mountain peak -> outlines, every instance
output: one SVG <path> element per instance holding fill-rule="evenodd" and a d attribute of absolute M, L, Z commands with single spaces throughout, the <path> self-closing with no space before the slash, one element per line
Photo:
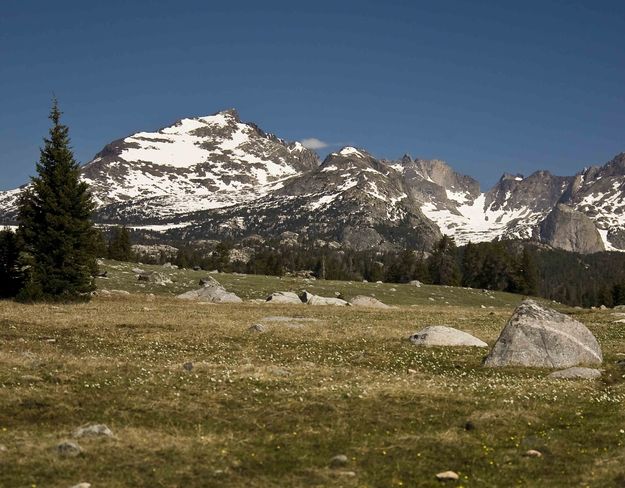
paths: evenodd
<path fill-rule="evenodd" d="M 521 181 L 525 178 L 524 177 L 523 175 L 519 173 L 515 174 L 508 173 L 504 173 L 500 178 L 499 182 L 508 181 Z"/>
<path fill-rule="evenodd" d="M 351 146 L 345 146 L 337 153 L 336 154 L 343 156 L 352 157 L 350 156 L 358 157 L 362 157 L 362 158 L 371 156 L 365 151 L 361 150 Z"/>
<path fill-rule="evenodd" d="M 241 120 L 238 112 L 237 109 L 233 108 L 229 108 L 218 112 L 213 115 L 218 115 L 234 119 L 237 122 L 241 122 Z"/>

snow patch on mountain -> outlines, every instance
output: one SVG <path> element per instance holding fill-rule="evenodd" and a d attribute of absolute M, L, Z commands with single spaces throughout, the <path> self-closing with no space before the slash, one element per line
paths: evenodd
<path fill-rule="evenodd" d="M 541 213 L 532 211 L 530 208 L 524 207 L 494 210 L 492 204 L 486 207 L 486 193 L 482 193 L 472 201 L 463 194 L 465 203 L 452 207 L 442 207 L 433 202 L 427 202 L 421 208 L 424 214 L 438 225 L 442 233 L 453 236 L 459 245 L 463 245 L 469 242 L 481 242 L 490 241 L 503 236 L 509 237 L 528 238 L 532 237 L 532 229 L 544 217 Z M 460 195 L 451 193 L 455 201 L 462 201 Z"/>
<path fill-rule="evenodd" d="M 367 157 L 364 153 L 357 149 L 353 147 L 348 146 L 341 149 L 338 154 L 342 156 L 346 156 Z"/>

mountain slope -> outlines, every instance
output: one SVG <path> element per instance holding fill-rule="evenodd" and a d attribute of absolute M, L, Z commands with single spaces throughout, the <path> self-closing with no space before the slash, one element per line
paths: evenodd
<path fill-rule="evenodd" d="M 172 126 L 153 132 L 140 132 L 107 145 L 93 160 L 83 167 L 83 178 L 90 184 L 99 209 L 98 217 L 105 221 L 126 220 L 167 221 L 189 212 L 229 206 L 256 199 L 282 186 L 285 180 L 317 166 L 318 162 L 316 154 L 297 143 L 289 144 L 261 130 L 254 125 L 242 123 L 234 109 L 206 117 L 183 119 Z"/>
<path fill-rule="evenodd" d="M 254 233 L 270 237 L 286 232 L 296 233 L 300 240 L 324 239 L 359 249 L 375 247 L 414 247 L 426 249 L 444 233 L 454 236 L 459 244 L 505 238 L 537 239 L 556 246 L 568 240 L 562 238 L 563 229 L 577 229 L 591 241 L 579 238 L 566 245 L 582 252 L 591 252 L 600 248 L 592 226 L 599 232 L 605 250 L 625 250 L 625 153 L 604 165 L 587 168 L 574 176 L 555 176 L 546 171 L 538 171 L 527 177 L 504 175 L 492 189 L 482 193 L 477 180 L 458 173 L 443 161 L 414 159 L 407 155 L 397 161 L 377 159 L 362 149 L 347 147 L 330 155 L 320 164 L 317 154 L 298 143 L 288 143 L 250 123 L 243 123 L 234 109 L 209 116 L 183 119 L 171 126 L 152 132 L 139 132 L 109 144 L 82 168 L 82 178 L 90 184 L 97 206 L 95 220 L 101 224 L 122 224 L 167 233 L 160 236 L 170 239 L 240 238 Z M 0 192 L 0 223 L 15 222 L 17 199 L 22 189 Z M 572 211 L 555 211 L 560 203 Z M 546 229 L 559 229 L 556 239 Z"/>
<path fill-rule="evenodd" d="M 419 203 L 409 196 L 401 175 L 391 167 L 377 160 L 364 151 L 347 147 L 336 153 L 330 154 L 321 166 L 287 182 L 283 187 L 249 205 L 236 206 L 220 210 L 197 213 L 190 217 L 198 224 L 186 228 L 173 230 L 171 234 L 179 238 L 188 239 L 224 236 L 238 238 L 252 234 L 258 234 L 269 237 L 279 235 L 285 232 L 296 232 L 303 241 L 317 240 L 336 241 L 355 249 L 382 248 L 400 245 L 428 249 L 441 235 L 437 227 L 422 214 Z"/>

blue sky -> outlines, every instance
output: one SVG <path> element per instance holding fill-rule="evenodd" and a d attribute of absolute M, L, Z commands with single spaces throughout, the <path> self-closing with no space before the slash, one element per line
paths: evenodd
<path fill-rule="evenodd" d="M 78 161 L 86 162 L 108 142 L 140 130 L 157 129 L 185 116 L 204 115 L 235 106 L 245 121 L 252 121 L 288 140 L 315 138 L 328 143 L 322 154 L 342 145 L 357 145 L 380 157 L 395 158 L 405 153 L 420 157 L 442 159 L 490 187 L 503 172 L 528 173 L 543 168 L 558 174 L 573 174 L 586 165 L 602 163 L 625 149 L 625 2 L 621 1 L 365 1 L 265 2 L 160 1 L 56 1 L 2 0 L 0 11 L 0 190 L 23 184 L 33 171 L 48 124 L 47 115 L 53 92 L 59 98 Z"/>

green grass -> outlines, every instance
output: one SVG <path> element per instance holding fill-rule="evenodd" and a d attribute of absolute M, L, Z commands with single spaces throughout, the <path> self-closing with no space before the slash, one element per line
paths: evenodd
<path fill-rule="evenodd" d="M 449 324 L 477 335 L 492 345 L 520 296 L 450 288 L 296 280 L 222 274 L 214 276 L 228 288 L 246 298 L 259 298 L 273 291 L 307 289 L 320 295 L 373 293 L 384 302 L 401 306 L 389 310 L 256 304 L 206 305 L 178 301 L 170 296 L 192 288 L 204 272 L 170 271 L 178 281 L 174 285 L 140 287 L 128 264 L 106 263 L 110 278 L 98 281 L 101 288 L 132 290 L 132 296 L 98 297 L 87 305 L 25 305 L 0 301 L 0 443 L 8 449 L 0 454 L 0 487 L 69 487 L 84 480 L 96 487 L 344 486 L 349 487 L 442 486 L 433 476 L 440 471 L 455 470 L 462 478 L 444 486 L 625 486 L 625 371 L 615 364 L 625 353 L 625 326 L 613 323 L 611 312 L 570 310 L 594 332 L 603 347 L 606 371 L 600 381 L 556 381 L 546 379 L 547 370 L 481 368 L 484 350 L 453 348 L 419 349 L 404 338 L 427 324 Z M 53 447 L 77 427 L 90 422 L 105 423 L 115 432 L 115 439 L 78 439 L 85 452 L 77 458 L 59 458 Z M 271 316 L 317 318 L 296 329 L 265 319 Z M 347 454 L 348 465 L 336 471 L 328 466 L 331 456 Z M 269 329 L 260 335 L 248 332 L 249 325 L 261 322 Z M 522 456 L 529 448 L 542 451 L 542 459 Z M 187 372 L 182 365 L 190 360 L 195 367 Z"/>
<path fill-rule="evenodd" d="M 295 278 L 258 275 L 247 275 L 218 273 L 210 274 L 205 271 L 195 271 L 187 269 L 171 269 L 160 266 L 105 261 L 101 269 L 109 272 L 109 277 L 97 279 L 100 288 L 125 290 L 134 293 L 150 293 L 168 296 L 174 296 L 193 289 L 197 289 L 200 278 L 211 276 L 219 281 L 223 286 L 247 300 L 265 298 L 270 294 L 277 291 L 298 291 L 307 290 L 314 294 L 324 296 L 334 296 L 338 292 L 349 298 L 358 295 L 372 295 L 389 305 L 416 306 L 437 304 L 442 305 L 484 306 L 489 307 L 514 306 L 522 300 L 521 296 L 508 293 L 492 292 L 466 288 L 424 285 L 419 288 L 405 284 L 350 282 L 346 281 L 306 280 Z M 138 281 L 132 269 L 137 268 L 147 271 L 157 271 L 175 282 L 164 286 Z"/>

